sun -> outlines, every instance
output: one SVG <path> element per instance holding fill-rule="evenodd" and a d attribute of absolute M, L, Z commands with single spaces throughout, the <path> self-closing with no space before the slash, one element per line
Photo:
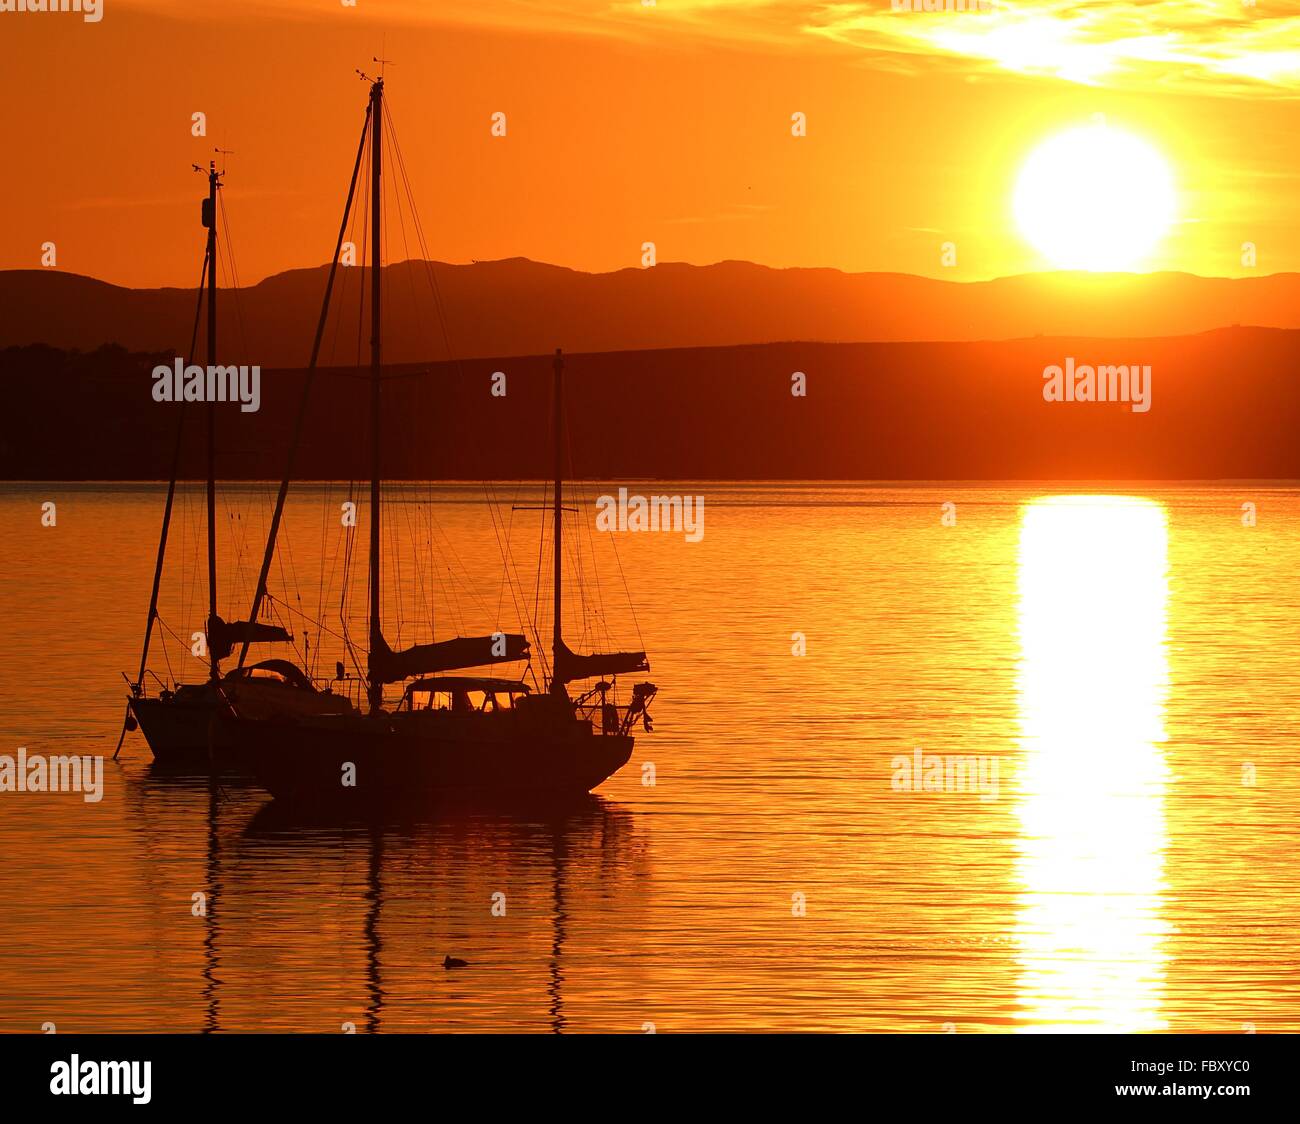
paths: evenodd
<path fill-rule="evenodd" d="M 1018 228 L 1030 244 L 1056 268 L 1101 271 L 1133 269 L 1141 265 L 1175 220 L 1176 202 L 1172 173 L 1162 155 L 1146 141 L 1100 122 L 1064 131 L 1043 142 L 1029 156 L 1019 173 L 1013 193 L 1013 211 Z"/>

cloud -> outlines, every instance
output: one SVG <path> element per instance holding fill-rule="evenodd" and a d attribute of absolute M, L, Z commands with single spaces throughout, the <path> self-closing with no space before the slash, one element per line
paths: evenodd
<path fill-rule="evenodd" d="M 1261 83 L 1289 95 L 1300 88 L 1300 5 L 1270 6 L 1268 11 L 1232 0 L 1173 0 L 1078 3 L 1058 0 L 1030 3 L 998 0 L 992 11 L 896 11 L 877 3 L 838 3 L 825 6 L 803 27 L 806 34 L 870 52 L 890 52 L 982 73 L 1003 72 L 1113 88 L 1173 88 L 1212 93 L 1260 93 Z"/>
<path fill-rule="evenodd" d="M 518 34 L 617 38 L 667 50 L 705 45 L 798 52 L 836 51 L 860 55 L 883 69 L 933 72 L 936 66 L 967 74 L 1006 74 L 1121 89 L 1178 89 L 1190 92 L 1290 96 L 1300 93 L 1300 0 L 995 0 L 992 11 L 894 11 L 890 0 L 810 4 L 779 0 L 530 0 L 389 0 L 382 9 L 366 10 L 362 16 L 398 25 L 454 25 Z M 269 11 L 319 24 L 332 20 L 342 27 L 365 8 L 322 7 L 322 0 L 226 0 L 218 10 L 201 4 L 177 10 L 174 0 L 116 0 L 120 4 L 176 18 L 183 11 L 228 18 Z"/>

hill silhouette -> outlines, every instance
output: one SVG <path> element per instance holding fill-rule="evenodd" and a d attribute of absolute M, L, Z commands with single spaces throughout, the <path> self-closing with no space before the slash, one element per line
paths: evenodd
<path fill-rule="evenodd" d="M 1225 329 L 1193 336 L 1161 338 L 1039 338 L 977 343 L 776 344 L 567 355 L 566 386 L 574 474 L 613 482 L 655 479 L 1299 479 L 1300 331 Z M 7 479 L 160 479 L 168 475 L 179 406 L 151 401 L 153 357 L 112 349 L 76 354 L 34 347 L 0 351 L 0 379 L 11 401 L 0 437 L 0 476 Z M 550 474 L 550 355 L 389 367 L 384 392 L 384 475 L 391 479 L 541 479 Z M 362 479 L 368 476 L 367 378 L 350 368 L 322 371 L 316 382 L 296 476 L 301 479 Z M 218 408 L 218 475 L 224 479 L 277 479 L 305 374 L 299 370 L 264 370 L 260 412 Z M 1151 410 L 1136 414 L 1124 403 L 1044 402 L 1042 369 L 1068 357 L 1082 363 L 1151 365 Z M 197 415 L 189 426 L 183 475 L 195 480 L 204 474 L 202 429 Z M 492 397 L 493 371 L 506 373 L 506 396 Z M 790 394 L 795 371 L 806 374 L 806 398 Z"/>
<path fill-rule="evenodd" d="M 1032 274 L 981 282 L 955 282 L 891 273 L 848 274 L 828 269 L 774 269 L 739 261 L 703 266 L 667 263 L 651 268 L 593 274 L 517 259 L 463 265 L 409 262 L 385 266 L 385 357 L 393 363 L 546 353 L 557 344 L 582 352 L 721 346 L 800 340 L 831 342 L 953 341 L 1013 339 L 1037 335 L 1117 337 L 1183 335 L 1235 325 L 1300 329 L 1300 274 L 1231 279 L 1177 274 Z M 115 343 L 131 351 L 172 351 L 188 346 L 196 295 L 190 289 L 128 289 L 53 270 L 0 272 L 0 347 L 44 343 L 58 348 L 88 350 Z M 306 365 L 324 286 L 326 268 L 286 272 L 220 296 L 222 359 L 280 368 Z M 364 352 L 367 328 L 359 314 L 366 269 L 343 268 L 322 363 L 351 364 Z M 443 340 L 431 276 L 440 295 L 448 336 Z"/>

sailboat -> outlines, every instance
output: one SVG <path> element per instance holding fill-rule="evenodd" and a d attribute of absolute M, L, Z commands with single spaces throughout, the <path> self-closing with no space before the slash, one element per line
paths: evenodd
<path fill-rule="evenodd" d="M 629 762 L 638 725 L 650 731 L 648 707 L 657 690 L 651 682 L 636 682 L 626 705 L 618 705 L 614 676 L 649 671 L 645 651 L 577 655 L 562 636 L 564 357 L 558 349 L 554 358 L 553 614 L 551 675 L 545 690 L 533 691 L 523 679 L 464 673 L 471 669 L 529 659 L 530 648 L 525 635 L 500 633 L 419 644 L 395 652 L 385 639 L 381 616 L 382 564 L 381 424 L 382 350 L 381 254 L 382 154 L 384 79 L 362 76 L 371 85 L 357 161 L 370 141 L 370 450 L 368 587 L 369 605 L 365 708 L 338 713 L 265 713 L 219 684 L 225 704 L 216 721 L 222 738 L 238 764 L 276 797 L 287 801 L 392 806 L 472 789 L 501 794 L 576 794 L 588 792 Z M 255 622 L 282 512 L 287 477 L 276 506 L 250 622 Z M 568 684 L 589 679 L 599 680 L 575 699 L 569 695 Z M 354 168 L 347 207 L 351 206 L 358 171 Z M 386 699 L 386 688 L 401 686 L 400 696 Z"/>
<path fill-rule="evenodd" d="M 336 713 L 352 709 L 348 700 L 327 690 L 318 690 L 302 670 L 289 660 L 269 659 L 246 667 L 242 657 L 251 642 L 286 642 L 292 638 L 281 626 L 250 621 L 225 621 L 217 612 L 216 469 L 216 402 L 206 402 L 206 536 L 208 611 L 203 639 L 210 672 L 205 682 L 167 685 L 161 682 L 155 695 L 145 689 L 150 642 L 158 615 L 158 602 L 175 500 L 183 440 L 185 403 L 181 408 L 138 675 L 128 682 L 130 691 L 118 752 L 128 731 L 141 729 L 157 762 L 224 765 L 223 747 L 214 739 L 213 717 L 226 699 L 238 699 L 246 713 Z M 206 291 L 208 369 L 217 366 L 217 248 L 218 192 L 224 175 L 211 160 L 207 170 L 193 166 L 207 177 L 208 193 L 202 203 L 201 218 L 207 237 L 190 350 L 194 354 Z M 223 674 L 221 663 L 231 655 L 236 644 L 243 644 L 239 667 Z"/>

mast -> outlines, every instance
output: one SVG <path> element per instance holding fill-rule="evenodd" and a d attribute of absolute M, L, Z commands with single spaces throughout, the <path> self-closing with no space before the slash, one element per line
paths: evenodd
<path fill-rule="evenodd" d="M 372 140 L 371 173 L 372 228 L 371 233 L 372 326 L 371 345 L 371 465 L 369 577 L 370 599 L 369 648 L 374 654 L 382 643 L 380 612 L 380 481 L 381 335 L 381 200 L 382 116 L 383 77 L 372 83 L 370 124 Z M 372 668 L 369 674 L 368 693 L 370 713 L 376 713 L 382 706 L 383 680 Z"/>
<path fill-rule="evenodd" d="M 218 658 L 210 637 L 217 614 L 216 509 L 215 425 L 216 417 L 216 404 L 210 400 L 207 404 L 207 474 L 206 497 L 207 519 L 207 563 L 209 600 L 208 629 L 210 668 L 210 679 L 216 681 L 220 675 Z M 208 231 L 207 242 L 208 277 L 207 298 L 207 344 L 209 373 L 217 364 L 217 329 L 216 306 L 217 275 L 216 240 L 216 203 L 219 175 L 215 168 L 215 161 L 211 161 L 208 172 L 209 194 L 203 213 L 203 219 Z"/>
<path fill-rule="evenodd" d="M 561 349 L 557 348 L 554 357 L 554 436 L 553 556 L 554 581 L 553 656 L 551 694 L 567 697 L 567 691 L 559 673 L 563 645 L 562 636 L 562 540 L 563 466 L 563 361 Z"/>

